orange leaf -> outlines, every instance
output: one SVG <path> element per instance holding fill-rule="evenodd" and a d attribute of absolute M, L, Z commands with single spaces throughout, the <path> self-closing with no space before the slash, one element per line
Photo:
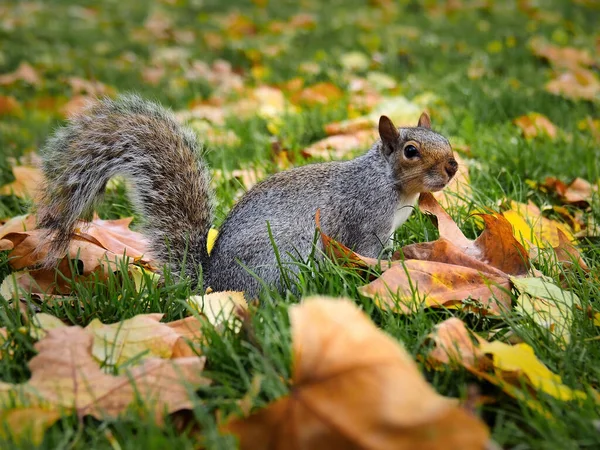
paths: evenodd
<path fill-rule="evenodd" d="M 403 265 L 396 265 L 387 270 L 376 280 L 365 286 L 359 288 L 359 292 L 363 295 L 374 299 L 379 307 L 393 311 L 408 314 L 415 312 L 421 304 L 426 307 L 452 306 L 470 298 L 483 304 L 482 313 L 489 312 L 500 314 L 502 310 L 510 307 L 511 298 L 510 291 L 510 282 L 507 275 L 499 276 L 466 267 L 430 261 L 405 260 Z"/>
<path fill-rule="evenodd" d="M 0 116 L 5 115 L 9 115 L 15 113 L 21 112 L 21 106 L 15 97 L 11 96 L 4 96 L 0 95 Z"/>
<path fill-rule="evenodd" d="M 349 301 L 316 297 L 308 299 L 302 304 L 290 307 L 294 353 L 293 394 L 283 398 L 245 419 L 236 419 L 224 424 L 224 430 L 238 436 L 242 449 L 270 448 L 275 449 L 291 448 L 316 450 L 325 449 L 423 449 L 430 450 L 450 448 L 473 449 L 483 448 L 488 438 L 488 428 L 479 420 L 462 409 L 451 399 L 440 396 L 423 378 L 416 364 L 400 345 L 377 328 L 364 313 Z"/>
<path fill-rule="evenodd" d="M 557 135 L 557 128 L 547 117 L 541 114 L 533 112 L 523 116 L 521 116 L 513 120 L 513 123 L 521 129 L 525 138 L 534 138 L 540 135 L 545 135 L 553 139 L 555 139 Z"/>
<path fill-rule="evenodd" d="M 296 104 L 307 106 L 320 104 L 324 105 L 338 101 L 343 97 L 343 93 L 338 87 L 331 83 L 327 82 L 322 82 L 304 88 L 293 95 L 292 94 L 291 101 Z"/>
<path fill-rule="evenodd" d="M 485 228 L 481 235 L 474 241 L 467 239 L 452 219 L 441 207 L 430 193 L 422 193 L 418 202 L 420 209 L 436 216 L 438 229 L 440 233 L 440 237 L 445 238 L 457 245 L 463 252 L 498 269 L 507 274 L 516 275 L 523 275 L 528 272 L 529 264 L 529 258 L 523 245 L 514 237 L 511 224 L 501 215 L 482 214 L 481 216 L 485 224 Z"/>
<path fill-rule="evenodd" d="M 0 187 L 0 195 L 14 195 L 21 198 L 30 198 L 36 201 L 39 197 L 40 193 L 39 189 L 43 181 L 43 175 L 40 169 L 36 167 L 24 166 L 14 166 L 12 169 L 13 175 L 16 179 L 11 183 Z"/>
<path fill-rule="evenodd" d="M 18 81 L 22 81 L 32 85 L 38 85 L 40 82 L 40 77 L 32 66 L 26 62 L 21 62 L 15 71 L 11 73 L 7 73 L 0 76 L 0 85 L 12 85 Z"/>
<path fill-rule="evenodd" d="M 28 407 L 39 405 L 50 407 L 58 411 L 73 410 L 81 417 L 89 414 L 99 419 L 107 417 L 116 417 L 139 400 L 147 404 L 156 421 L 161 422 L 166 413 L 193 407 L 189 392 L 200 386 L 210 384 L 209 380 L 203 377 L 204 358 L 196 357 L 180 358 L 176 360 L 166 360 L 151 358 L 144 361 L 142 365 L 132 368 L 126 375 L 114 376 L 105 374 L 91 354 L 92 341 L 93 337 L 79 326 L 52 329 L 35 346 L 38 353 L 29 363 L 31 374 L 30 380 L 22 384 L 0 383 L 0 399 L 4 401 L 9 398 L 27 399 Z M 36 422 L 36 416 L 30 416 L 24 419 Z M 51 422 L 44 425 L 50 426 Z"/>

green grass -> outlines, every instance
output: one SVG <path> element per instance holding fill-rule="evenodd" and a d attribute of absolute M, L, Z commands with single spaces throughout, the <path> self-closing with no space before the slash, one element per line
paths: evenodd
<path fill-rule="evenodd" d="M 477 165 L 471 172 L 475 206 L 495 207 L 499 199 L 532 200 L 540 206 L 556 204 L 555 198 L 530 188 L 525 180 L 543 181 L 549 175 L 568 181 L 576 176 L 596 181 L 600 176 L 598 141 L 577 125 L 588 117 L 599 118 L 598 103 L 570 100 L 547 93 L 543 88 L 551 73 L 549 65 L 532 54 L 527 42 L 534 36 L 543 36 L 551 42 L 595 51 L 600 14 L 594 2 L 546 1 L 538 12 L 525 13 L 512 2 L 487 2 L 493 6 L 442 12 L 433 2 L 398 1 L 394 11 L 384 11 L 376 2 L 338 1 L 270 2 L 263 8 L 250 1 L 180 0 L 173 2 L 139 2 L 131 0 L 86 1 L 76 6 L 67 1 L 29 2 L 12 0 L 0 7 L 0 73 L 11 72 L 24 60 L 36 68 L 43 79 L 34 87 L 22 82 L 0 88 L 0 95 L 14 95 L 23 106 L 21 113 L 2 116 L 0 123 L 0 185 L 11 180 L 9 159 L 39 149 L 62 117 L 55 110 L 38 107 L 46 99 L 68 99 L 74 94 L 65 79 L 72 76 L 99 80 L 120 92 L 133 90 L 181 110 L 213 93 L 210 85 L 184 80 L 181 61 L 169 65 L 159 86 L 144 83 L 141 72 L 157 54 L 175 46 L 189 52 L 183 61 L 227 59 L 250 84 L 277 84 L 301 75 L 307 84 L 329 80 L 345 91 L 348 85 L 339 57 L 352 50 L 375 56 L 373 68 L 398 79 L 400 93 L 410 99 L 431 92 L 434 129 L 469 145 Z M 232 448 L 230 439 L 217 435 L 214 412 L 226 414 L 236 411 L 236 401 L 245 395 L 257 373 L 264 377 L 255 406 L 260 407 L 287 393 L 292 360 L 287 306 L 312 293 L 354 298 L 382 329 L 400 341 L 417 360 L 428 352 L 426 337 L 435 324 L 451 315 L 446 311 L 426 310 L 407 317 L 380 311 L 356 291 L 364 281 L 359 274 L 326 261 L 301 261 L 300 296 L 266 294 L 260 307 L 253 311 L 253 336 L 210 333 L 205 349 L 212 386 L 199 391 L 193 415 L 209 448 Z M 540 395 L 540 403 L 555 417 L 552 421 L 464 371 L 429 371 L 423 366 L 425 376 L 441 394 L 465 398 L 468 383 L 478 383 L 483 393 L 498 400 L 480 411 L 492 431 L 493 439 L 504 448 L 574 449 L 600 447 L 599 406 L 592 400 L 573 405 Z M 572 273 L 566 280 L 582 301 L 583 311 L 575 310 L 571 342 L 563 349 L 529 318 L 515 315 L 500 321 L 462 312 L 458 315 L 485 337 L 492 329 L 512 329 L 570 387 L 584 389 L 600 385 L 600 340 L 586 310 L 599 311 L 600 286 Z M 97 317 L 107 324 L 149 312 L 165 312 L 165 320 L 176 320 L 188 313 L 183 302 L 197 287 L 168 280 L 161 286 L 149 286 L 144 295 L 137 294 L 125 281 L 112 276 L 107 282 L 75 286 L 76 302 L 59 305 L 36 303 L 34 307 L 81 326 Z M 40 448 L 192 448 L 197 441 L 198 427 L 181 428 L 175 419 L 160 427 L 134 411 L 117 420 L 99 421 L 66 416 L 48 431 Z M 210 166 L 228 171 L 255 163 L 273 173 L 271 135 L 264 119 L 254 117 L 246 120 L 229 118 L 227 125 L 241 138 L 241 145 L 208 147 Z M 277 137 L 297 156 L 295 164 L 306 164 L 299 150 L 325 136 L 323 124 L 348 117 L 346 97 L 341 102 L 285 116 Z M 34 355 L 33 341 L 23 330 L 29 326 L 4 300 L 0 305 L 0 325 L 9 329 L 9 339 L 0 350 L 0 381 L 21 382 L 30 377 L 26 362 Z M 532 111 L 541 112 L 560 128 L 558 139 L 524 139 L 511 120 Z M 396 234 L 396 246 L 438 238 L 428 218 L 417 212 Z M 103 219 L 132 215 L 122 185 L 111 190 L 98 210 Z M 225 36 L 218 21 L 235 10 L 252 21 L 257 33 L 237 38 Z M 217 227 L 230 209 L 240 188 L 234 181 L 217 185 Z M 285 20 L 302 11 L 315 16 L 315 28 L 302 30 L 285 27 L 279 35 L 268 30 L 274 20 Z M 168 16 L 174 26 L 163 38 L 152 35 L 139 38 L 145 19 L 154 12 Z M 583 243 L 584 255 L 596 278 L 600 273 L 600 245 L 597 237 Z M 0 215 L 8 217 L 26 212 L 28 203 L 6 195 L 0 198 Z M 474 237 L 478 231 L 465 209 L 452 214 L 467 235 Z M 261 65 L 269 69 L 262 80 L 255 80 L 250 73 L 257 50 Z M 470 80 L 467 69 L 474 61 L 486 68 L 484 77 Z M 224 36 L 222 48 L 211 48 L 204 37 L 208 31 Z M 558 280 L 558 271 L 543 259 L 539 269 Z M 319 73 L 302 73 L 305 62 L 317 62 Z M 5 254 L 0 262 L 0 279 L 10 272 Z M 192 33 L 190 43 L 179 42 L 175 31 Z M 281 50 L 275 57 L 262 54 L 271 45 Z M 600 220 L 597 197 L 589 214 Z M 16 448 L 14 443 L 4 442 L 1 448 Z"/>

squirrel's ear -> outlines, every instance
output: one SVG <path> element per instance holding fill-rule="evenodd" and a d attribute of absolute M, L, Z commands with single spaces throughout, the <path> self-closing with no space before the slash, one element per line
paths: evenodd
<path fill-rule="evenodd" d="M 386 115 L 381 115 L 379 122 L 379 133 L 384 146 L 392 151 L 398 144 L 400 136 L 398 130 L 390 119 Z"/>
<path fill-rule="evenodd" d="M 420 127 L 431 129 L 431 121 L 429 115 L 425 112 L 423 112 L 420 117 L 417 126 Z"/>

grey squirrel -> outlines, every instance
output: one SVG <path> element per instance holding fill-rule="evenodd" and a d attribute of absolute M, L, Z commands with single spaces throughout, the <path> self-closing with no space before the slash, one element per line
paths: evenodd
<path fill-rule="evenodd" d="M 64 256 L 77 219 L 90 210 L 103 193 L 110 178 L 122 174 L 131 180 L 129 191 L 134 207 L 145 219 L 143 231 L 149 238 L 152 256 L 169 267 L 174 274 L 183 273 L 197 281 L 201 269 L 204 285 L 216 291 L 234 290 L 245 291 L 251 299 L 261 291 L 261 281 L 283 291 L 287 288 L 279 266 L 295 258 L 306 258 L 313 250 L 316 211 L 320 211 L 320 226 L 324 233 L 365 256 L 377 257 L 394 232 L 410 215 L 420 192 L 443 189 L 456 172 L 458 166 L 448 140 L 431 129 L 429 116 L 423 112 L 416 127 L 397 129 L 388 117 L 382 115 L 379 122 L 379 138 L 364 155 L 348 161 L 310 164 L 275 174 L 250 189 L 233 208 L 222 225 L 210 256 L 207 250 L 207 236 L 213 220 L 214 194 L 210 186 L 210 170 L 201 155 L 200 146 L 193 131 L 177 123 L 172 113 L 159 105 L 130 94 L 114 99 L 104 99 L 91 105 L 50 138 L 42 153 L 45 178 L 44 195 L 38 206 L 38 226 L 47 229 L 51 243 L 47 263 Z"/>

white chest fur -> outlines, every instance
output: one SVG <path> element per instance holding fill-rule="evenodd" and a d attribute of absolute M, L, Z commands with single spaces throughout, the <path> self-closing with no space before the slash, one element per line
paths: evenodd
<path fill-rule="evenodd" d="M 406 221 L 413 211 L 418 198 L 419 194 L 415 194 L 410 196 L 402 197 L 401 198 L 394 213 L 392 225 L 392 229 L 390 231 L 390 239 L 393 234 L 396 229 L 397 229 Z"/>

